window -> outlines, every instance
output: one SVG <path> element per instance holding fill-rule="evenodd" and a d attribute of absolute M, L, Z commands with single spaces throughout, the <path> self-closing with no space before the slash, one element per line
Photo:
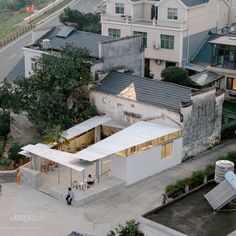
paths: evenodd
<path fill-rule="evenodd" d="M 177 20 L 178 19 L 178 15 L 177 8 L 168 8 L 167 11 L 167 18 L 171 20 Z"/>
<path fill-rule="evenodd" d="M 174 49 L 174 36 L 169 35 L 165 35 L 161 34 L 161 48 L 168 49 Z"/>
<path fill-rule="evenodd" d="M 166 61 L 166 68 L 172 66 L 176 66 L 176 63 L 174 62 Z"/>
<path fill-rule="evenodd" d="M 37 59 L 35 58 L 31 58 L 31 70 L 34 71 L 37 69 Z"/>
<path fill-rule="evenodd" d="M 124 4 L 122 3 L 115 3 L 115 13 L 118 14 L 124 14 Z"/>
<path fill-rule="evenodd" d="M 227 89 L 232 90 L 236 90 L 236 78 L 227 78 Z"/>
<path fill-rule="evenodd" d="M 161 148 L 161 159 L 164 159 L 173 155 L 172 154 L 173 143 L 171 142 L 172 143 L 167 143 L 162 145 Z"/>
<path fill-rule="evenodd" d="M 134 35 L 142 35 L 143 37 L 143 45 L 146 49 L 147 45 L 147 32 L 134 31 L 133 34 Z"/>
<path fill-rule="evenodd" d="M 111 37 L 116 38 L 120 38 L 120 29 L 116 29 L 110 28 L 108 30 L 108 35 Z"/>

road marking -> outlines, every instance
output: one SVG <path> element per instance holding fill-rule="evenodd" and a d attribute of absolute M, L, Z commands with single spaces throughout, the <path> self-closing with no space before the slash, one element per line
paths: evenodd
<path fill-rule="evenodd" d="M 10 60 L 17 55 L 15 54 L 17 53 L 13 54 L 13 55 L 9 57 L 9 61 Z"/>

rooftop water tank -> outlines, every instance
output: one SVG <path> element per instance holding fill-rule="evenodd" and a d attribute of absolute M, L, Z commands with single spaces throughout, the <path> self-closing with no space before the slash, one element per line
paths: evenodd
<path fill-rule="evenodd" d="M 224 177 L 227 172 L 230 171 L 234 172 L 234 163 L 230 161 L 226 160 L 219 160 L 221 161 L 217 161 L 215 167 L 215 182 L 218 183 L 222 182 L 225 178 Z"/>

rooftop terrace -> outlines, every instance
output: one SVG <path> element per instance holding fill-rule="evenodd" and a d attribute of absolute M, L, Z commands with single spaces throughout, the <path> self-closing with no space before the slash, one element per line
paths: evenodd
<path fill-rule="evenodd" d="M 225 207 L 222 211 L 216 212 L 212 210 L 212 208 L 203 195 L 210 191 L 210 190 L 214 188 L 215 184 L 216 183 L 212 182 L 203 187 L 197 191 L 188 194 L 175 201 L 164 205 L 144 215 L 145 218 L 157 223 L 173 229 L 187 235 L 196 236 L 223 236 L 227 235 L 236 229 L 236 219 L 235 204 L 231 203 Z"/>

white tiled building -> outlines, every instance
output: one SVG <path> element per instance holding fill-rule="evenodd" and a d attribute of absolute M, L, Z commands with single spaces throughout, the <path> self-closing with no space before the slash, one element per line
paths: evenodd
<path fill-rule="evenodd" d="M 209 31 L 215 32 L 220 31 L 231 23 L 234 14 L 232 8 L 229 14 L 231 1 L 227 0 L 155 0 L 150 1 L 144 0 L 107 0 L 101 20 L 102 26 L 102 34 L 107 36 L 118 37 L 128 36 L 141 33 L 144 37 L 145 57 L 145 66 L 150 69 L 155 78 L 159 80 L 161 71 L 169 65 L 187 66 L 191 60 L 198 52 L 202 45 L 206 40 Z M 228 15 L 231 14 L 231 19 Z"/>

